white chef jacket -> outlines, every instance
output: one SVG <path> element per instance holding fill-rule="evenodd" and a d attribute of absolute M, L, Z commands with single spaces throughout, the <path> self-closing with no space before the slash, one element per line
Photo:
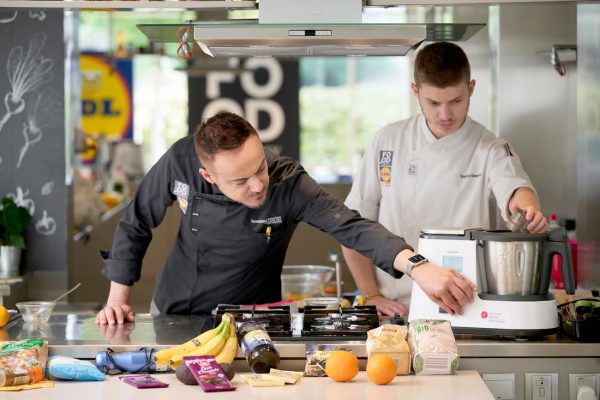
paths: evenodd
<path fill-rule="evenodd" d="M 419 115 L 390 124 L 378 131 L 373 141 L 366 150 L 359 170 L 345 203 L 350 208 L 359 211 L 363 217 L 378 221 L 392 232 L 402 237 L 417 250 L 420 230 L 424 228 L 447 227 L 490 228 L 488 200 L 493 192 L 504 219 L 507 219 L 508 203 L 514 191 L 522 186 L 535 190 L 518 157 L 509 143 L 505 140 L 497 137 L 480 124 L 467 117 L 465 123 L 455 132 L 439 140 L 430 132 L 423 115 Z M 382 295 L 409 304 L 412 281 L 407 275 L 398 280 L 376 267 L 375 273 Z"/>

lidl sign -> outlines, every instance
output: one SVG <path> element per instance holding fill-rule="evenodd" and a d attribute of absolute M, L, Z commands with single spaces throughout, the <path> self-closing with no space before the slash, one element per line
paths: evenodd
<path fill-rule="evenodd" d="M 100 54 L 82 54 L 80 58 L 82 97 L 82 129 L 88 134 L 99 134 L 115 138 L 133 138 L 133 108 L 132 85 L 132 60 L 109 58 Z"/>

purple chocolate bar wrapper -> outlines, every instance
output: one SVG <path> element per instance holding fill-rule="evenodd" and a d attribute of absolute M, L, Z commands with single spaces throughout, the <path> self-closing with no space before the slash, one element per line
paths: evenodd
<path fill-rule="evenodd" d="M 227 391 L 235 390 L 237 388 L 232 385 L 214 358 L 214 356 L 184 356 L 183 359 L 201 388 L 206 392 Z"/>
<path fill-rule="evenodd" d="M 119 377 L 120 380 L 140 389 L 169 387 L 169 384 L 160 381 L 153 377 L 149 375 L 138 375 L 134 376 L 123 376 Z"/>

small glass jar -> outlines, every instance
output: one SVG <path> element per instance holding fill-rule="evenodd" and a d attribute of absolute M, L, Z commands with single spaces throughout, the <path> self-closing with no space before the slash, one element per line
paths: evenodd
<path fill-rule="evenodd" d="M 238 340 L 250 367 L 254 373 L 268 373 L 271 368 L 277 368 L 280 361 L 280 357 L 267 332 L 259 323 L 249 320 L 240 324 L 238 328 Z"/>
<path fill-rule="evenodd" d="M 0 387 L 13 386 L 17 386 L 37 383 L 41 381 L 43 376 L 41 367 L 38 365 L 27 367 L 6 368 L 0 369 Z"/>

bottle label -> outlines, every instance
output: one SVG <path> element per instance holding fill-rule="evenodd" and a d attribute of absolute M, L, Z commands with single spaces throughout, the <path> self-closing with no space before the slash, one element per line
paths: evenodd
<path fill-rule="evenodd" d="M 241 347 L 246 357 L 258 346 L 266 344 L 271 344 L 270 338 L 267 332 L 262 330 L 254 330 L 247 333 L 243 338 L 241 342 Z"/>
<path fill-rule="evenodd" d="M 32 377 L 30 375 L 26 369 L 18 367 L 15 367 L 12 371 L 13 374 L 12 381 L 9 386 L 17 386 L 27 384 L 33 381 Z"/>

